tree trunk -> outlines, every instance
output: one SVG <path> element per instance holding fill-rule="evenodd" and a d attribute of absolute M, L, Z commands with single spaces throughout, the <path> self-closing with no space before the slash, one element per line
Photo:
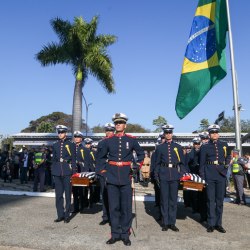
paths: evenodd
<path fill-rule="evenodd" d="M 76 80 L 75 84 L 74 93 L 73 105 L 72 116 L 73 120 L 72 131 L 72 136 L 74 132 L 75 131 L 81 131 L 82 119 L 82 90 L 83 84 L 82 80 Z"/>

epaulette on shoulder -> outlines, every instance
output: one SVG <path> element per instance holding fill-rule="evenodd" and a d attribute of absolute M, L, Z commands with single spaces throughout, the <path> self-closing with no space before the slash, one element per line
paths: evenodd
<path fill-rule="evenodd" d="M 127 136 L 131 138 L 136 138 L 136 137 L 129 134 L 124 134 Z"/>

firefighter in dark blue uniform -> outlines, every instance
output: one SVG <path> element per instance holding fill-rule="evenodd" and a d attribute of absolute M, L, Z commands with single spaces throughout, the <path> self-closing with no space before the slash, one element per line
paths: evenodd
<path fill-rule="evenodd" d="M 133 156 L 133 149 L 137 155 L 137 163 L 142 165 L 144 157 L 144 151 L 140 146 L 136 139 L 133 137 L 124 133 L 126 127 L 126 123 L 128 119 L 123 113 L 116 113 L 112 119 L 115 125 L 116 134 L 115 135 L 105 139 L 98 151 L 98 164 L 101 170 L 106 170 L 106 180 L 108 193 L 111 229 L 111 238 L 105 244 L 112 244 L 121 239 L 126 246 L 130 246 L 131 242 L 129 238 L 130 229 L 132 222 L 132 198 L 131 175 L 131 163 Z"/>
<path fill-rule="evenodd" d="M 193 146 L 190 152 L 186 154 L 185 161 L 185 165 L 189 171 L 190 173 L 199 175 L 199 158 L 201 141 L 199 137 L 195 137 L 192 141 L 193 142 Z M 185 195 L 187 200 L 188 199 L 186 202 L 191 205 L 193 213 L 195 213 L 199 212 L 198 193 L 197 191 L 188 190 L 184 191 L 186 190 L 183 191 L 184 202 L 185 204 Z"/>
<path fill-rule="evenodd" d="M 206 188 L 205 188 L 200 192 L 198 194 L 199 207 L 200 217 L 200 222 L 203 223 L 207 222 L 207 197 Z M 209 139 L 210 139 L 209 134 L 207 131 L 204 131 L 200 133 L 199 136 L 201 140 L 201 147 L 206 144 L 208 143 Z M 200 170 L 199 173 L 200 175 Z"/>
<path fill-rule="evenodd" d="M 223 203 L 225 191 L 227 168 L 230 161 L 230 152 L 227 143 L 219 140 L 219 133 L 220 127 L 216 124 L 208 126 L 208 130 L 210 138 L 209 142 L 201 147 L 200 156 L 200 176 L 206 181 L 207 185 L 206 189 L 207 191 L 207 202 L 208 216 L 207 221 L 208 225 L 207 232 L 213 232 L 215 229 L 221 233 L 225 233 L 226 231 L 222 226 Z"/>
<path fill-rule="evenodd" d="M 82 145 L 83 135 L 80 131 L 75 131 L 74 134 L 74 143 L 76 155 L 76 171 L 77 173 L 86 172 L 92 172 L 94 171 L 93 166 L 91 163 L 90 156 L 90 151 Z M 78 212 L 83 213 L 84 208 L 85 206 L 84 202 L 86 202 L 85 193 L 85 187 L 78 186 L 74 186 L 73 188 L 72 186 L 74 208 L 73 213 L 77 213 Z"/>
<path fill-rule="evenodd" d="M 93 150 L 92 148 L 93 140 L 90 138 L 85 138 L 84 140 L 85 148 L 89 150 L 90 162 L 91 162 L 92 170 L 95 171 L 96 163 L 96 154 Z M 85 188 L 85 195 L 86 199 L 89 195 L 89 200 L 86 200 L 86 202 L 84 203 L 88 204 L 87 206 L 89 209 L 93 207 L 93 203 L 95 202 L 95 189 L 96 187 L 92 185 L 90 186 Z"/>
<path fill-rule="evenodd" d="M 56 204 L 57 214 L 58 218 L 54 221 L 56 222 L 64 221 L 67 224 L 70 220 L 69 215 L 70 217 L 71 195 L 71 185 L 70 180 L 71 176 L 75 169 L 75 152 L 72 141 L 67 140 L 67 127 L 63 125 L 58 125 L 56 128 L 58 134 L 59 140 L 55 143 L 53 145 L 52 171 L 54 179 L 55 184 Z M 65 193 L 65 197 L 66 203 L 64 209 L 64 202 L 63 193 Z"/>
<path fill-rule="evenodd" d="M 108 196 L 106 184 L 106 170 L 101 170 L 99 166 L 97 164 L 96 169 L 96 173 L 98 176 L 101 189 L 102 201 L 102 212 L 103 210 L 102 221 L 98 224 L 100 225 L 104 225 L 110 222 L 109 208 L 108 205 Z M 105 129 L 105 131 L 106 137 L 103 139 L 98 143 L 97 158 L 98 158 L 98 153 L 100 150 L 98 149 L 102 148 L 102 144 L 104 143 L 105 139 L 109 137 L 114 135 L 115 127 L 116 126 L 112 123 L 106 123 L 104 127 Z M 97 162 L 99 162 L 98 159 Z"/>
<path fill-rule="evenodd" d="M 155 198 L 155 207 L 158 207 L 159 209 L 158 214 L 157 221 L 159 221 L 163 218 L 161 217 L 160 204 L 160 188 L 157 181 L 154 177 L 154 172 L 156 164 L 156 162 L 155 151 L 154 151 L 151 156 L 151 170 L 150 168 L 151 182 L 152 182 L 154 186 Z M 156 143 L 155 148 L 159 145 L 165 142 L 165 137 L 163 132 L 161 133 L 160 133 Z"/>
<path fill-rule="evenodd" d="M 172 141 L 173 131 L 174 127 L 171 125 L 163 125 L 162 128 L 163 129 L 166 141 L 162 144 L 157 147 L 155 152 L 156 156 L 155 179 L 159 183 L 160 187 L 161 207 L 161 212 L 163 225 L 162 226 L 162 231 L 167 231 L 169 228 L 177 233 L 179 230 L 175 225 L 176 221 L 177 207 L 178 189 L 179 179 L 186 171 L 184 164 L 184 159 L 182 147 L 178 144 Z"/>

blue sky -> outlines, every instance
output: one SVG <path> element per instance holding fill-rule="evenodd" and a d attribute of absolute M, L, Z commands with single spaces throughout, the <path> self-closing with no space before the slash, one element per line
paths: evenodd
<path fill-rule="evenodd" d="M 75 16 L 81 16 L 89 22 L 94 15 L 100 15 L 98 33 L 111 34 L 118 36 L 118 42 L 108 48 L 114 65 L 113 75 L 116 87 L 116 94 L 108 95 L 95 78 L 89 77 L 83 91 L 88 103 L 93 103 L 89 108 L 89 126 L 102 125 L 110 121 L 113 114 L 117 112 L 124 112 L 129 118 L 129 122 L 141 124 L 145 128 L 153 130 L 152 121 L 160 115 L 166 118 L 169 123 L 174 125 L 176 132 L 192 132 L 198 128 L 201 119 L 206 118 L 212 123 L 221 111 L 225 110 L 225 116 L 233 116 L 233 98 L 229 54 L 227 58 L 228 62 L 228 75 L 218 84 L 209 93 L 197 107 L 184 119 L 180 121 L 175 112 L 175 101 L 178 89 L 181 70 L 187 42 L 198 0 L 183 0 L 173 1 L 159 0 L 155 1 L 149 0 L 46 0 L 2 0 L 0 11 L 1 35 L 0 58 L 0 84 L 1 88 L 0 109 L 0 133 L 5 135 L 16 133 L 28 126 L 30 121 L 51 113 L 55 111 L 59 111 L 70 114 L 72 110 L 74 79 L 71 68 L 63 65 L 43 67 L 34 59 L 37 52 L 41 50 L 42 46 L 52 41 L 58 41 L 49 23 L 52 18 L 59 17 L 72 22 Z M 245 110 L 241 114 L 241 119 L 249 119 L 250 115 L 249 67 L 250 43 L 249 27 L 250 19 L 249 11 L 250 7 L 250 1 L 235 1 L 229 0 L 231 9 L 231 17 L 235 56 L 235 63 L 237 71 L 239 88 L 239 100 Z M 85 106 L 83 106 L 83 118 L 85 118 Z"/>

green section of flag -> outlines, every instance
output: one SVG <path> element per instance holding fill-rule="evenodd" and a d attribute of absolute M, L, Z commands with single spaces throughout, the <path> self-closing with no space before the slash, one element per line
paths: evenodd
<path fill-rule="evenodd" d="M 209 18 L 198 15 L 195 16 L 192 27 L 188 46 L 186 51 L 183 69 L 188 68 L 188 71 L 183 70 L 181 77 L 175 106 L 176 112 L 179 118 L 182 119 L 196 107 L 208 92 L 214 86 L 222 79 L 226 76 L 226 63 L 225 54 L 227 26 L 228 27 L 227 21 L 226 4 L 225 0 L 200 0 L 197 8 L 207 8 L 208 4 L 215 3 L 215 12 L 213 17 Z M 199 49 L 194 46 L 199 46 L 200 42 L 206 35 L 207 43 L 205 46 L 203 55 L 199 53 Z M 216 56 L 218 63 L 211 63 L 211 55 Z M 209 58 L 203 60 L 202 57 L 209 55 L 209 48 L 211 53 Z M 194 29 L 201 25 L 201 31 Z M 207 34 L 206 31 L 206 23 L 208 28 Z M 214 32 L 215 36 L 211 35 L 211 32 Z M 211 36 L 215 40 L 211 42 Z M 203 22 L 202 24 L 197 23 L 198 21 Z M 189 69 L 191 64 L 191 70 Z M 200 65 L 204 65 L 201 68 Z M 193 67 L 196 70 L 192 70 Z"/>

